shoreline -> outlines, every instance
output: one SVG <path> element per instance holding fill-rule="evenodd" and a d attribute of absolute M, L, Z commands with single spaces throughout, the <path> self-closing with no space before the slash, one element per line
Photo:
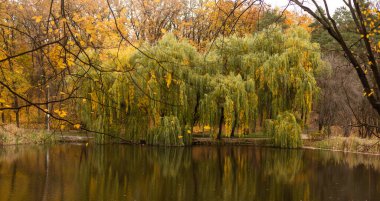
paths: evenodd
<path fill-rule="evenodd" d="M 359 154 L 367 155 L 380 156 L 380 139 L 363 139 L 355 137 L 332 137 L 327 139 L 317 140 L 303 139 L 303 146 L 297 149 L 312 150 L 316 150 L 336 152 Z M 273 147 L 273 139 L 268 137 L 262 136 L 259 137 L 225 138 L 218 140 L 208 137 L 195 136 L 197 137 L 192 137 L 192 142 L 190 146 L 208 146 L 212 145 L 231 146 L 238 146 L 242 145 L 246 146 L 263 147 Z M 10 142 L 12 143 L 0 143 L 0 147 L 16 146 L 23 145 L 31 145 L 54 144 L 58 143 L 65 144 L 96 144 L 93 136 L 86 136 L 74 134 L 75 135 L 69 135 L 55 136 L 54 139 L 48 140 L 44 142 L 38 141 L 25 141 L 18 143 Z M 118 144 L 141 145 L 146 145 L 143 143 L 121 142 Z M 116 143 L 118 142 L 110 142 L 110 144 Z"/>
<path fill-rule="evenodd" d="M 331 149 L 321 148 L 308 146 L 304 146 L 300 149 L 309 150 L 318 150 L 323 151 L 338 152 L 345 153 L 356 154 L 367 155 L 376 156 L 380 156 L 380 153 L 363 152 L 357 151 L 349 151 L 343 150 Z"/>
<path fill-rule="evenodd" d="M 201 143 L 193 144 L 187 147 L 198 146 L 244 146 L 261 147 L 274 148 L 281 149 L 285 149 L 287 148 L 282 148 L 274 147 L 274 146 L 270 144 L 265 145 L 265 144 L 259 145 L 261 144 L 238 143 L 224 142 L 220 142 L 214 141 L 216 142 L 208 143 Z M 303 150 L 324 151 L 333 152 L 337 152 L 353 154 L 365 155 L 374 156 L 380 156 L 380 153 L 367 152 L 355 151 L 351 151 L 336 149 L 321 148 L 317 147 L 309 146 L 304 146 L 295 149 Z M 36 146 L 50 144 L 74 144 L 79 145 L 88 143 L 83 142 L 65 141 L 58 141 L 56 142 L 47 143 L 43 144 L 39 143 L 40 144 L 33 143 L 11 144 L 0 144 L 0 148 L 18 146 Z M 132 145 L 144 145 L 146 144 L 134 143 L 106 143 L 109 144 Z M 98 145 L 107 145 L 105 144 L 95 144 Z M 169 146 L 172 147 L 181 147 L 179 146 Z M 149 146 L 155 146 L 153 145 L 146 145 Z"/>

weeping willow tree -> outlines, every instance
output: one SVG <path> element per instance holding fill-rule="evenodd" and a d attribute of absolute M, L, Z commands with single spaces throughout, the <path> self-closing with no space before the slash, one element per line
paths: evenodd
<path fill-rule="evenodd" d="M 235 134 L 234 132 L 238 125 L 248 128 L 249 116 L 255 112 L 257 97 L 254 92 L 255 88 L 255 84 L 252 79 L 245 81 L 242 78 L 239 74 L 235 75 L 231 73 L 227 76 L 221 75 L 214 76 L 209 83 L 210 92 L 204 95 L 200 102 L 200 108 L 201 124 L 207 127 L 210 125 L 218 126 L 217 134 L 212 132 L 216 138 L 220 139 L 223 126 L 225 129 L 224 136 L 228 137 Z"/>
<path fill-rule="evenodd" d="M 82 67 L 77 70 L 76 77 L 82 76 L 81 83 L 76 84 L 81 86 L 78 91 L 78 96 L 82 99 L 77 99 L 76 110 L 81 121 L 81 126 L 91 130 L 103 133 L 111 133 L 116 136 L 121 137 L 121 133 L 125 133 L 125 131 L 132 128 L 126 125 L 126 121 L 130 121 L 130 126 L 145 120 L 142 118 L 135 122 L 127 117 L 133 114 L 140 114 L 133 108 L 137 99 L 135 96 L 135 88 L 133 84 L 124 74 L 131 69 L 129 60 L 134 51 L 132 48 L 126 48 L 119 52 L 116 50 L 108 50 L 102 53 L 96 52 L 89 52 L 90 60 L 96 68 L 90 67 Z M 98 142 L 103 142 L 109 139 L 104 135 L 97 135 Z M 138 133 L 144 133 L 144 129 L 140 129 Z M 134 139 L 134 136 L 128 136 L 128 139 Z M 86 60 L 87 56 L 81 59 Z M 118 58 L 115 54 L 119 54 Z"/>
<path fill-rule="evenodd" d="M 289 111 L 299 121 L 295 122 L 302 126 L 311 110 L 312 102 L 318 90 L 314 76 L 315 72 L 323 67 L 318 46 L 310 42 L 310 36 L 305 30 L 296 27 L 285 30 L 274 27 L 251 36 L 220 38 L 210 45 L 208 52 L 198 52 L 187 40 L 178 40 L 173 34 L 167 34 L 156 44 L 143 44 L 138 52 L 128 47 L 120 51 L 110 50 L 104 54 L 93 53 L 92 56 L 103 71 L 91 68 L 87 70 L 85 68 L 77 73 L 86 75 L 79 93 L 85 98 L 77 104 L 84 125 L 95 130 L 117 133 L 124 138 L 136 142 L 143 140 L 150 144 L 165 145 L 185 145 L 191 143 L 191 135 L 195 127 L 202 128 L 216 138 L 236 136 L 255 131 L 257 125 L 261 126 L 266 119 L 276 119 L 278 115 L 285 111 Z M 100 141 L 107 140 L 101 137 Z"/>
<path fill-rule="evenodd" d="M 203 108 L 211 108 L 208 115 L 204 109 L 204 120 L 210 119 L 207 123 L 214 125 L 219 124 L 219 137 L 222 129 L 221 122 L 224 122 L 224 136 L 232 136 L 236 130 L 244 131 L 248 129 L 254 132 L 258 121 L 261 127 L 266 119 L 273 119 L 283 111 L 289 111 L 300 119 L 299 123 L 303 125 L 311 111 L 314 97 L 318 92 L 314 74 L 325 66 L 320 57 L 319 46 L 310 42 L 310 36 L 304 29 L 295 27 L 285 30 L 274 27 L 268 29 L 253 35 L 242 38 L 234 36 L 227 38 L 221 38 L 216 41 L 206 59 L 208 71 L 214 75 L 214 80 L 210 82 L 212 90 L 206 97 Z M 235 81 L 236 77 L 240 79 L 238 86 Z"/>
<path fill-rule="evenodd" d="M 144 44 L 141 48 L 142 52 L 132 51 L 131 49 L 111 50 L 102 54 L 92 53 L 93 61 L 99 62 L 99 67 L 102 71 L 93 68 L 81 70 L 77 74 L 85 74 L 80 92 L 84 97 L 83 102 L 78 103 L 78 109 L 84 126 L 100 132 L 117 134 L 118 136 L 136 143 L 143 141 L 151 144 L 164 145 L 183 145 L 191 143 L 191 128 L 193 116 L 191 111 L 196 103 L 194 96 L 188 96 L 194 94 L 195 88 L 186 83 L 187 79 L 196 73 L 191 73 L 199 56 L 195 48 L 185 41 L 181 42 L 175 39 L 174 35 L 168 35 L 155 45 Z M 100 137 L 98 141 L 105 141 L 105 137 Z"/>

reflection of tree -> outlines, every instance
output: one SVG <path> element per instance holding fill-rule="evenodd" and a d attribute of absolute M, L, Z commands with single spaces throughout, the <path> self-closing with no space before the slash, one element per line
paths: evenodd
<path fill-rule="evenodd" d="M 358 168 L 356 167 L 363 166 L 367 168 L 371 168 L 377 171 L 380 171 L 380 163 L 377 158 L 377 156 L 358 154 L 346 153 L 340 152 L 320 151 L 312 154 L 318 154 L 319 162 L 323 163 L 325 165 L 331 164 L 332 163 L 338 165 L 343 165 L 347 166 L 351 169 Z"/>
<path fill-rule="evenodd" d="M 159 151 L 153 151 L 149 153 L 151 155 L 150 159 L 152 159 L 150 161 L 155 168 L 153 169 L 159 171 L 153 173 L 161 175 L 164 177 L 176 177 L 184 163 L 188 163 L 190 155 L 188 154 L 184 155 L 184 148 L 157 148 L 161 150 Z"/>
<path fill-rule="evenodd" d="M 10 186 L 10 191 L 8 200 L 11 200 L 12 198 L 11 196 L 13 195 L 15 188 L 16 173 L 17 171 L 17 163 L 14 163 L 13 166 L 11 181 Z"/>
<path fill-rule="evenodd" d="M 330 187 L 339 183 L 345 194 L 345 198 L 368 198 L 360 192 L 371 192 L 372 199 L 380 191 L 376 191 L 380 183 L 375 180 L 380 177 L 378 159 L 369 156 L 327 152 L 310 151 L 228 146 L 214 147 L 156 147 L 112 145 L 96 146 L 59 145 L 48 148 L 22 148 L 18 150 L 2 151 L 0 158 L 0 200 L 40 200 L 45 197 L 51 200 L 179 200 L 187 201 L 198 200 L 245 200 L 325 200 L 330 196 L 336 196 L 335 191 Z M 8 156 L 18 155 L 16 160 L 4 160 Z"/>
<path fill-rule="evenodd" d="M 45 171 L 46 175 L 45 173 L 44 185 L 44 189 L 42 199 L 43 201 L 48 200 L 48 195 L 47 197 L 48 192 L 49 180 L 50 179 L 49 176 L 49 170 L 50 158 L 49 153 L 49 149 L 48 147 L 45 153 Z"/>
<path fill-rule="evenodd" d="M 293 183 L 296 178 L 297 175 L 299 175 L 301 170 L 303 161 L 302 156 L 302 152 L 297 150 L 282 150 L 280 151 L 274 151 L 269 153 L 266 157 L 265 165 L 267 166 L 266 169 L 266 174 L 269 176 L 273 176 L 276 180 L 277 183 L 289 183 L 287 184 Z"/>

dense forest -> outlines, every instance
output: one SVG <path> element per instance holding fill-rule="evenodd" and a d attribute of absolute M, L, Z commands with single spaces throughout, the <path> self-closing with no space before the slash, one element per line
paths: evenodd
<path fill-rule="evenodd" d="M 296 6 L 304 11 L 273 7 L 264 0 L 137 0 L 130 1 L 104 0 L 59 0 L 5 0 L 0 2 L 0 122 L 1 126 L 12 124 L 22 128 L 66 132 L 77 130 L 95 135 L 97 142 L 102 143 L 115 139 L 122 142 L 138 143 L 142 142 L 154 145 L 190 145 L 195 134 L 201 134 L 216 139 L 261 135 L 273 137 L 275 146 L 294 148 L 302 146 L 301 134 L 329 137 L 333 135 L 356 136 L 363 138 L 379 137 L 380 98 L 379 94 L 380 78 L 380 4 L 375 1 L 350 0 L 344 1 L 344 6 L 332 12 L 326 2 L 305 4 L 297 0 L 290 0 L 288 5 Z"/>

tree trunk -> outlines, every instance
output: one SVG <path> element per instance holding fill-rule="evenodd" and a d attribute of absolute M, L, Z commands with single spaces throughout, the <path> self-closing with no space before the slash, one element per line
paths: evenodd
<path fill-rule="evenodd" d="M 2 123 L 5 123 L 5 115 L 4 111 L 2 111 L 1 116 Z M 0 107 L 3 107 L 3 103 L 0 103 Z"/>
<path fill-rule="evenodd" d="M 200 98 L 200 94 L 198 93 L 197 92 L 196 99 L 196 104 L 194 108 L 193 115 L 193 121 L 191 127 L 191 132 L 193 132 L 193 129 L 195 125 L 199 118 L 198 111 Z"/>
<path fill-rule="evenodd" d="M 20 127 L 20 111 L 18 108 L 15 112 L 16 119 L 16 123 L 17 127 Z M 14 104 L 17 109 L 19 106 L 18 101 L 18 97 L 16 96 L 15 95 L 14 100 L 15 104 Z"/>
<path fill-rule="evenodd" d="M 359 59 L 354 54 L 351 50 L 351 47 L 343 37 L 334 19 L 332 19 L 328 12 L 322 15 L 320 12 L 313 12 L 311 8 L 303 4 L 303 1 L 295 0 L 290 0 L 299 6 L 308 13 L 322 25 L 326 29 L 330 36 L 334 38 L 338 42 L 345 54 L 345 56 L 350 62 L 355 70 L 363 88 L 367 98 L 371 105 L 377 112 L 380 116 L 380 101 L 378 97 L 374 95 L 370 95 L 372 90 L 374 90 L 380 86 L 380 75 L 377 64 L 369 39 L 363 36 L 363 40 L 365 45 L 366 52 L 368 59 L 371 63 L 369 66 L 373 73 L 374 81 L 374 86 L 372 87 L 365 72 Z M 354 0 L 352 5 L 347 5 L 356 24 L 357 29 L 365 36 L 369 36 L 366 29 L 367 28 L 360 26 L 365 23 L 361 13 L 359 2 Z"/>
<path fill-rule="evenodd" d="M 46 103 L 45 106 L 48 112 L 52 112 L 50 110 L 49 100 L 50 94 L 49 95 L 50 89 L 50 87 L 47 82 L 45 69 L 43 68 L 42 67 L 43 78 L 44 84 L 46 88 L 45 89 L 45 99 Z M 49 121 L 50 116 L 49 114 L 45 114 L 45 127 L 49 132 L 50 128 Z M 41 62 L 42 64 L 42 61 Z"/>
<path fill-rule="evenodd" d="M 235 109 L 235 113 L 234 122 L 232 128 L 230 137 L 234 137 L 235 136 L 234 133 L 235 135 L 235 130 L 237 125 L 238 119 L 238 115 Z"/>
<path fill-rule="evenodd" d="M 221 139 L 222 131 L 223 124 L 224 120 L 224 107 L 221 107 L 221 114 L 219 124 L 219 129 L 217 137 L 218 141 L 219 140 Z"/>

